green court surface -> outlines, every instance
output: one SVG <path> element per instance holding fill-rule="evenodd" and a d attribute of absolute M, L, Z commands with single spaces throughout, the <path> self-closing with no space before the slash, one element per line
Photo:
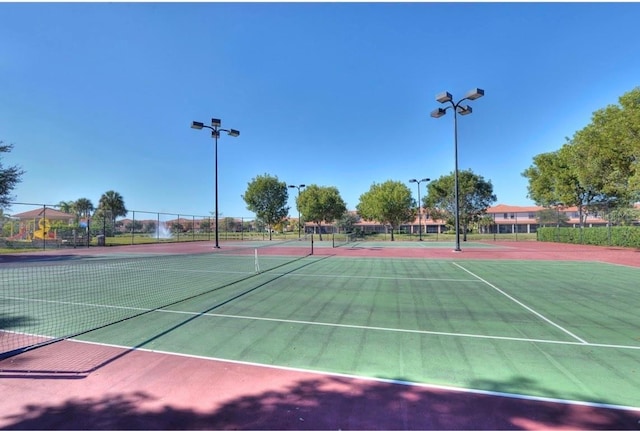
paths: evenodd
<path fill-rule="evenodd" d="M 636 408 L 640 408 L 640 293 L 637 282 L 640 269 L 594 262 L 348 258 L 332 256 L 308 256 L 286 263 L 277 256 L 260 257 L 258 265 L 250 257 L 242 268 L 231 266 L 232 256 L 222 267 L 212 265 L 210 256 L 152 258 L 143 266 L 118 266 L 118 277 L 102 284 L 85 280 L 82 300 L 63 297 L 67 276 L 83 270 L 81 265 L 51 266 L 49 270 L 66 276 L 49 278 L 44 289 L 34 284 L 17 297 L 2 300 L 30 304 L 31 315 L 16 320 L 10 330 L 50 336 L 61 336 L 47 326 L 53 318 L 71 323 L 79 314 L 114 313 L 126 317 L 132 307 L 143 314 L 75 337 L 79 340 L 236 361 L 459 388 Z M 131 307 L 132 298 L 142 295 L 151 297 Z M 127 290 L 110 287 L 117 283 Z"/>

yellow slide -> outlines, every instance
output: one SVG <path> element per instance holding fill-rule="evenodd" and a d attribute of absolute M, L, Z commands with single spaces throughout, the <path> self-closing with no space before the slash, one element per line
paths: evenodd
<path fill-rule="evenodd" d="M 39 229 L 34 231 L 34 239 L 46 239 L 46 237 L 50 229 L 50 223 L 47 218 L 43 218 L 39 220 Z"/>

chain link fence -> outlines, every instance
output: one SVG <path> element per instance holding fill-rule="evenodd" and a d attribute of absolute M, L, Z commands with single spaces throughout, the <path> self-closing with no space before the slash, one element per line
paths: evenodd
<path fill-rule="evenodd" d="M 9 207 L 0 213 L 0 248 L 21 249 L 41 249 L 71 247 L 82 247 L 190 241 L 211 241 L 215 236 L 216 221 L 214 216 L 210 216 L 129 210 L 126 217 L 112 217 L 109 211 L 102 212 L 96 211 L 85 213 L 74 212 L 59 205 L 24 203 L 14 203 Z M 264 239 L 265 234 L 264 226 L 254 218 L 240 217 L 219 217 L 219 227 L 218 232 L 220 240 L 247 240 Z"/>

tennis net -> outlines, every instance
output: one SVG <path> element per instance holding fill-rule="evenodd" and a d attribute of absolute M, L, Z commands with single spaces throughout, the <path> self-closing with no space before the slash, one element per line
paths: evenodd
<path fill-rule="evenodd" d="M 265 272 L 282 267 L 312 254 L 312 240 L 294 240 L 241 244 L 207 253 L 184 255 L 163 255 L 124 257 L 105 256 L 55 260 L 53 256 L 46 260 L 29 259 L 25 262 L 3 264 L 0 271 L 0 359 L 81 334 L 166 307 L 212 292 L 232 289 L 232 285 Z"/>
<path fill-rule="evenodd" d="M 334 248 L 348 245 L 352 243 L 357 240 L 357 233 L 340 233 L 336 234 L 333 234 L 333 246 Z"/>

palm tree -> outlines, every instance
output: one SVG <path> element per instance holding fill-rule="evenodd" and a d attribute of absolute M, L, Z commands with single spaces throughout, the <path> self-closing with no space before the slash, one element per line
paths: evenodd
<path fill-rule="evenodd" d="M 115 221 L 118 216 L 125 216 L 128 212 L 125 206 L 123 198 L 119 193 L 111 190 L 104 193 L 99 200 L 99 204 L 98 209 L 102 214 L 105 219 L 108 211 L 110 217 L 113 224 L 111 225 L 115 226 Z"/>
<path fill-rule="evenodd" d="M 91 212 L 95 209 L 93 203 L 89 199 L 85 198 L 79 198 L 74 204 L 76 213 L 78 218 L 88 218 Z"/>
<path fill-rule="evenodd" d="M 74 205 L 75 203 L 72 201 L 60 201 L 58 205 L 57 206 L 61 209 L 59 210 L 65 213 L 71 213 L 75 210 Z"/>

